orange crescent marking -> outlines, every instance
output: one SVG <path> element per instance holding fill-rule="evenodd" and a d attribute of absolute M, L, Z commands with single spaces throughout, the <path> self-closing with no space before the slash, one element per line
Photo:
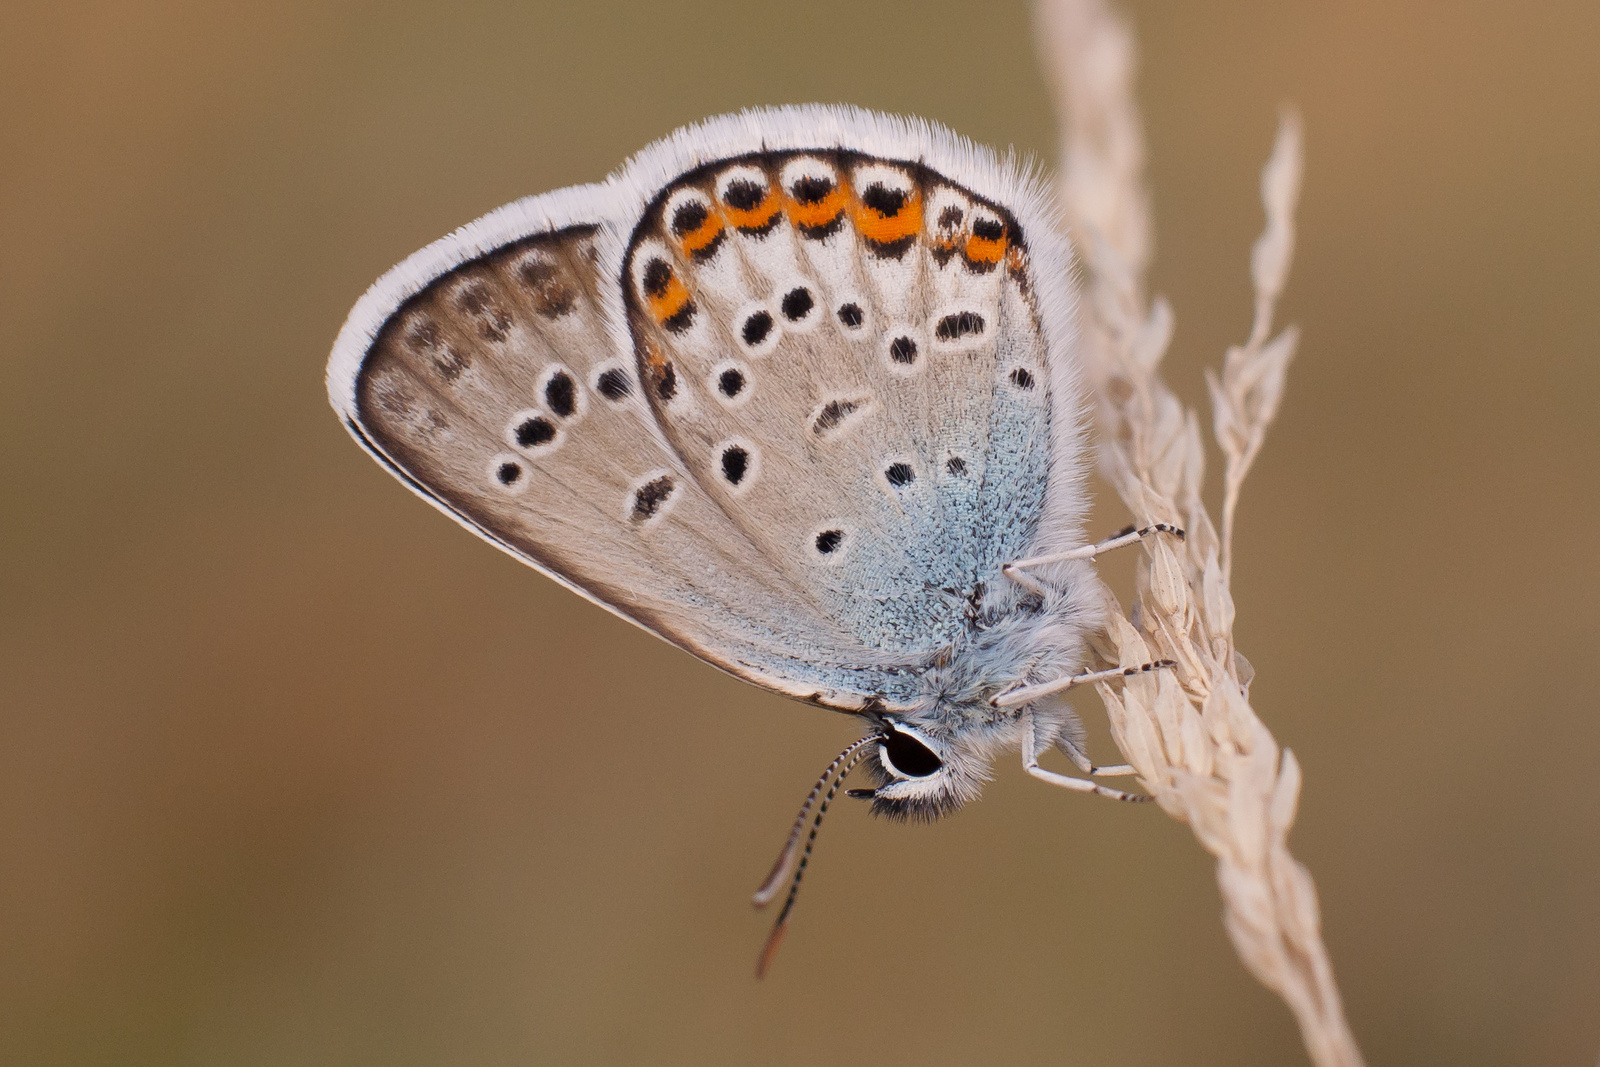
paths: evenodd
<path fill-rule="evenodd" d="M 831 192 L 821 200 L 813 204 L 803 204 L 791 197 L 787 197 L 787 210 L 792 223 L 800 227 L 818 227 L 828 225 L 845 209 L 847 201 L 846 193 L 837 183 Z"/>
<path fill-rule="evenodd" d="M 877 243 L 890 243 L 918 233 L 922 227 L 923 218 L 921 192 L 914 192 L 894 215 L 885 215 L 857 200 L 852 203 L 852 216 L 858 231 L 864 238 Z"/>
<path fill-rule="evenodd" d="M 694 254 L 709 246 L 721 233 L 723 229 L 722 218 L 714 206 L 709 206 L 707 216 L 699 227 L 678 239 L 680 246 L 686 253 Z"/>
<path fill-rule="evenodd" d="M 690 299 L 689 291 L 675 271 L 670 274 L 665 291 L 660 296 L 647 296 L 652 314 L 658 322 L 664 322 L 679 312 Z"/>
<path fill-rule="evenodd" d="M 967 258 L 976 262 L 989 263 L 998 263 L 1004 255 L 1008 246 L 1007 238 L 988 239 L 975 236 L 968 236 L 964 253 Z"/>
<path fill-rule="evenodd" d="M 780 210 L 781 205 L 779 195 L 769 187 L 767 194 L 760 203 L 747 210 L 741 210 L 725 203 L 722 210 L 729 222 L 740 229 L 758 229 L 767 225 Z"/>

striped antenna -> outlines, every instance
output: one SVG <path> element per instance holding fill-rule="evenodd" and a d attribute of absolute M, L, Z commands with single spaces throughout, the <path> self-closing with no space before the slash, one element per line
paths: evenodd
<path fill-rule="evenodd" d="M 770 933 L 759 959 L 756 974 L 757 978 L 764 978 L 786 934 L 787 922 L 793 908 L 822 821 L 842 782 L 860 761 L 866 757 L 867 742 L 881 740 L 877 735 L 869 735 L 841 754 L 840 760 L 849 758 L 821 800 L 791 881 L 787 897 Z"/>
<path fill-rule="evenodd" d="M 801 835 L 812 807 L 839 766 L 867 744 L 881 739 L 880 734 L 871 734 L 848 745 L 824 770 L 809 793 L 797 815 L 785 844 L 768 876 L 752 897 L 752 904 L 758 908 L 764 908 L 773 900 L 799 853 Z"/>

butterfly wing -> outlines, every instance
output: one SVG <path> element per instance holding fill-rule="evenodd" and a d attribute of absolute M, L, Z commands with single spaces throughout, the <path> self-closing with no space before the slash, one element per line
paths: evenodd
<path fill-rule="evenodd" d="M 1004 561 L 1076 537 L 1078 442 L 1066 309 L 1041 300 L 1033 279 L 1041 268 L 1067 294 L 1066 260 L 1034 185 L 940 130 L 859 113 L 817 108 L 748 113 L 687 130 L 645 151 L 609 183 L 512 204 L 401 265 L 356 307 L 330 362 L 330 392 L 353 435 L 405 482 L 471 529 L 594 600 L 728 671 L 780 691 L 846 709 L 916 704 L 921 666 L 950 645 L 997 586 Z"/>

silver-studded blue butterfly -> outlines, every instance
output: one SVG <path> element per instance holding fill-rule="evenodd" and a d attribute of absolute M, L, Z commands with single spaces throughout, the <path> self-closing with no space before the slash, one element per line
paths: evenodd
<path fill-rule="evenodd" d="M 1130 794 L 1039 768 L 1036 758 L 1054 743 L 1088 773 L 1129 773 L 1128 767 L 1093 768 L 1083 753 L 1081 728 L 1061 694 L 1078 681 L 1099 602 L 1081 533 L 1086 500 L 1081 389 L 1075 364 L 1072 261 L 1045 185 L 1018 165 L 928 123 L 844 108 L 815 106 L 742 112 L 689 127 L 647 148 L 606 181 L 512 202 L 414 255 L 382 277 L 353 309 L 328 363 L 329 398 L 353 437 L 402 482 L 473 532 L 586 597 L 727 672 L 788 696 L 862 717 L 869 731 L 836 758 L 814 788 L 757 903 L 767 903 L 792 872 L 790 896 L 762 962 L 776 949 L 809 849 L 800 839 L 857 764 L 873 775 L 872 810 L 894 817 L 937 818 L 977 796 L 995 752 L 1019 748 L 1029 772 L 1057 784 L 1127 799 Z"/>

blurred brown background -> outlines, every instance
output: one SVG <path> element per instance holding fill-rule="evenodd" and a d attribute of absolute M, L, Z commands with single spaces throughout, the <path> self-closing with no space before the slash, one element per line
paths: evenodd
<path fill-rule="evenodd" d="M 680 123 L 746 105 L 824 99 L 926 115 L 981 140 L 1053 157 L 1053 125 L 1023 6 L 826 0 L 805 4 L 171 2 L 13 5 L 0 46 L 0 637 L 0 1059 L 9 1064 L 1007 1063 L 1252 1064 L 1304 1062 L 1289 1014 L 1240 967 L 1223 934 L 1211 866 L 1185 829 L 1159 814 L 1056 792 L 1003 764 L 984 801 L 936 828 L 883 825 L 846 805 L 832 821 L 775 976 L 757 985 L 750 972 L 768 920 L 746 904 L 810 779 L 855 726 L 722 677 L 489 549 L 416 500 L 350 443 L 324 402 L 322 363 L 347 309 L 376 275 L 424 243 L 511 198 L 593 178 Z M 1136 4 L 1158 229 L 1157 286 L 1176 303 L 1175 385 L 1198 401 L 1202 369 L 1249 329 L 1248 248 L 1261 222 L 1255 184 L 1283 98 L 1304 109 L 1309 152 L 1301 244 L 1283 317 L 1305 330 L 1283 413 L 1245 495 L 1236 585 L 1241 645 L 1259 670 L 1254 703 L 1307 772 L 1295 850 L 1314 870 L 1351 1022 L 1374 1064 L 1594 1064 L 1600 1050 L 1600 717 L 1592 681 L 1600 610 L 1600 432 L 1600 8 L 1591 1 Z M 1113 531 L 1125 517 L 1105 501 L 1094 523 Z"/>

